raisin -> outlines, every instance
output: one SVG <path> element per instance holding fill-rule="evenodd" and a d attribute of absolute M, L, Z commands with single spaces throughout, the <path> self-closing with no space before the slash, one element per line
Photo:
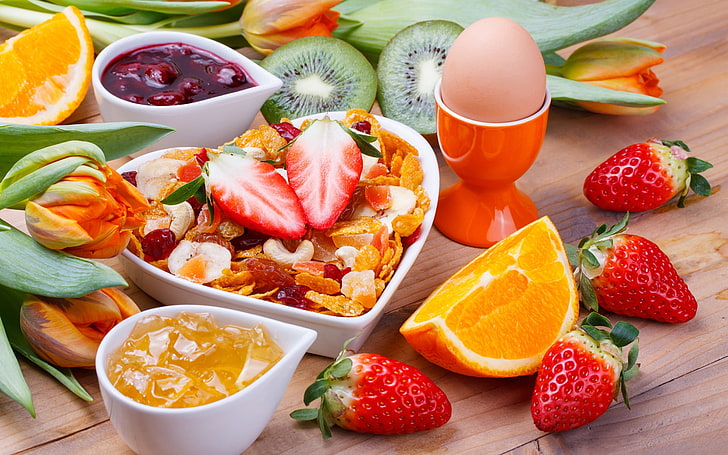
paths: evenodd
<path fill-rule="evenodd" d="M 122 177 L 127 181 L 134 186 L 136 186 L 136 181 L 137 171 L 126 171 L 121 174 Z"/>
<path fill-rule="evenodd" d="M 269 236 L 253 230 L 247 229 L 244 234 L 235 238 L 231 240 L 232 245 L 234 246 L 236 250 L 247 250 L 254 247 L 261 245 L 269 238 Z"/>
<path fill-rule="evenodd" d="M 272 260 L 264 258 L 248 258 L 243 261 L 247 269 L 251 272 L 256 283 L 256 291 L 260 292 L 264 292 L 278 288 L 280 289 L 290 286 L 294 286 L 295 282 L 292 276 L 287 273 L 279 264 Z"/>
<path fill-rule="evenodd" d="M 143 253 L 154 261 L 165 259 L 169 256 L 176 246 L 176 236 L 171 230 L 167 228 L 157 229 L 150 232 L 142 238 L 141 243 Z"/>

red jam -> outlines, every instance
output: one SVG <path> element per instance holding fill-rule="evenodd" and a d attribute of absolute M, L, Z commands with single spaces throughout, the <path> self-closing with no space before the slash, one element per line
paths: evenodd
<path fill-rule="evenodd" d="M 119 56 L 108 65 L 103 72 L 101 81 L 104 87 L 117 97 L 139 104 L 164 106 L 186 104 L 250 88 L 257 85 L 240 65 L 223 59 L 212 53 L 187 44 L 177 43 L 169 43 L 144 47 Z"/>

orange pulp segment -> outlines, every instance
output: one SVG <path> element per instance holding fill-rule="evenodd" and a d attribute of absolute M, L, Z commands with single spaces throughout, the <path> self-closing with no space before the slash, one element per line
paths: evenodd
<path fill-rule="evenodd" d="M 399 330 L 412 347 L 431 362 L 456 373 L 479 377 L 511 377 L 535 373 L 547 349 L 563 334 L 570 330 L 576 322 L 579 312 L 577 289 L 561 238 L 548 217 L 542 217 L 505 238 L 479 255 L 438 287 L 408 319 Z"/>
<path fill-rule="evenodd" d="M 94 53 L 93 43 L 82 14 L 75 6 L 69 6 L 49 19 L 17 34 L 0 45 L 0 122 L 42 125 L 55 125 L 69 117 L 82 102 L 90 85 Z"/>

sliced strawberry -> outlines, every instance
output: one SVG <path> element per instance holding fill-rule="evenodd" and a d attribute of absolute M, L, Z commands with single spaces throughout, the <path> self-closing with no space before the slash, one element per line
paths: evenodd
<path fill-rule="evenodd" d="M 218 207 L 232 220 L 246 227 L 268 235 L 284 239 L 298 239 L 306 233 L 306 224 L 301 204 L 291 188 L 271 164 L 262 162 L 240 155 L 224 153 L 214 154 L 210 152 L 206 178 L 207 189 Z"/>
<path fill-rule="evenodd" d="M 349 202 L 360 179 L 363 163 L 361 152 L 352 138 L 337 122 L 326 117 L 312 123 L 293 142 L 287 154 L 286 165 L 289 183 L 301 202 L 308 224 L 315 229 L 328 229 L 337 220 Z"/>

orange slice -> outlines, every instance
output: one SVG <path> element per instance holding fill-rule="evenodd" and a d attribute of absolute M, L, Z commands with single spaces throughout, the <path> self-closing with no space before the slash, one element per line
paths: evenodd
<path fill-rule="evenodd" d="M 542 217 L 489 248 L 457 272 L 434 291 L 401 327 L 400 331 L 412 347 L 431 362 L 457 373 L 479 377 L 511 377 L 535 373 L 547 349 L 562 335 L 573 327 L 578 317 L 579 309 L 576 285 L 561 238 L 548 217 Z"/>
<path fill-rule="evenodd" d="M 68 118 L 82 102 L 89 88 L 94 54 L 93 43 L 82 14 L 75 6 L 69 6 L 46 21 L 25 30 L 0 44 L 0 122 L 42 125 L 55 125 Z"/>

